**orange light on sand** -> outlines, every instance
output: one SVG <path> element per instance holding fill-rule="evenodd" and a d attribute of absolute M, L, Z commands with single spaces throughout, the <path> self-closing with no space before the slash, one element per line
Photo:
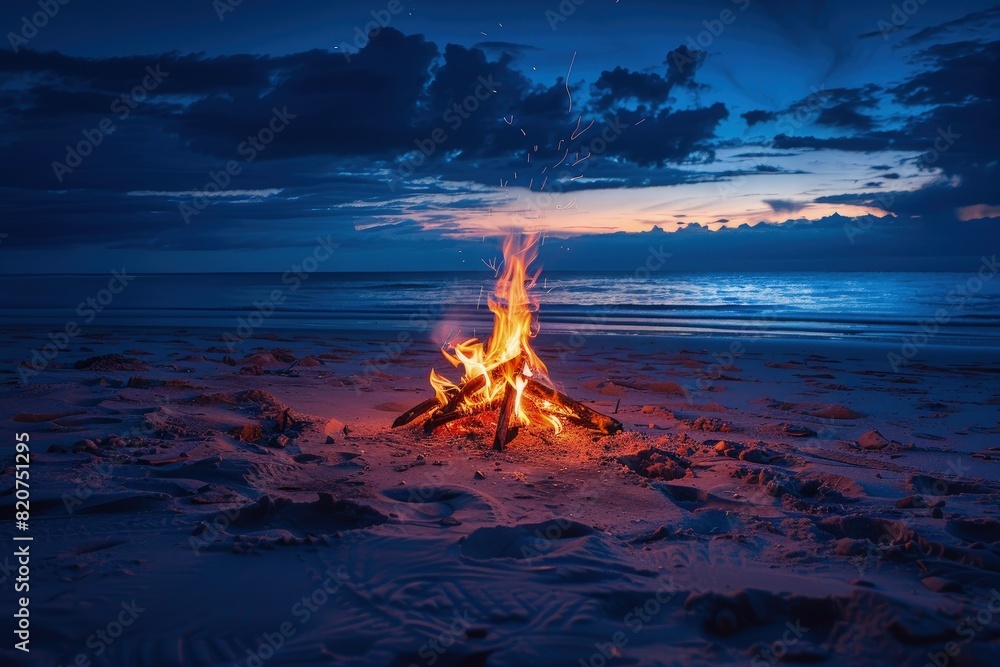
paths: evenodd
<path fill-rule="evenodd" d="M 528 267 L 537 257 L 538 236 L 510 235 L 505 241 L 503 249 L 504 261 L 496 282 L 494 293 L 488 300 L 488 306 L 494 317 L 493 332 L 485 344 L 474 338 L 452 345 L 452 351 L 442 347 L 443 356 L 454 366 L 463 370 L 461 381 L 456 384 L 432 370 L 429 378 L 441 406 L 447 405 L 462 387 L 475 386 L 476 391 L 466 391 L 455 408 L 469 412 L 501 402 L 509 386 L 514 390 L 512 421 L 519 426 L 529 425 L 531 420 L 523 400 L 524 389 L 532 377 L 547 378 L 546 366 L 531 347 L 530 340 L 538 333 L 537 322 L 538 301 L 529 293 L 537 282 L 540 270 L 530 274 Z M 563 426 L 557 417 L 546 414 L 546 421 L 559 432 Z"/>

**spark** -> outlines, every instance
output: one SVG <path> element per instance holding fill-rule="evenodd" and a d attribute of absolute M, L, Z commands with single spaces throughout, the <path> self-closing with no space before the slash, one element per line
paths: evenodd
<path fill-rule="evenodd" d="M 576 204 L 576 199 L 573 199 L 572 201 L 565 205 L 557 205 L 556 208 L 560 210 L 563 210 L 571 208 Z"/>
<path fill-rule="evenodd" d="M 552 166 L 555 168 L 562 164 L 565 160 L 568 155 L 569 149 L 567 148 L 563 157 L 559 162 Z"/>
<path fill-rule="evenodd" d="M 488 36 L 486 32 L 482 31 L 480 31 L 483 36 Z"/>
<path fill-rule="evenodd" d="M 557 146 L 557 151 L 559 147 L 560 149 L 562 145 L 562 143 L 566 140 L 562 139 L 561 138 Z M 568 147 L 567 150 L 568 152 Z"/>
<path fill-rule="evenodd" d="M 526 137 L 526 133 L 524 129 L 522 128 L 520 128 L 520 130 L 522 133 L 522 135 Z"/>
<path fill-rule="evenodd" d="M 582 174 L 571 178 L 570 180 L 573 181 L 582 178 L 583 175 Z"/>
<path fill-rule="evenodd" d="M 592 127 L 596 119 L 592 119 L 589 125 L 581 131 L 579 131 L 580 122 L 582 121 L 582 115 L 578 118 L 577 129 L 571 136 L 571 141 L 576 139 Z"/>
<path fill-rule="evenodd" d="M 486 260 L 482 259 L 481 260 L 486 266 L 494 272 L 495 276 L 499 276 L 500 269 L 503 265 L 504 261 L 497 262 L 497 258 L 493 257 L 488 263 Z M 480 296 L 481 298 L 482 291 Z M 477 307 L 478 310 L 478 304 Z"/>
<path fill-rule="evenodd" d="M 533 183 L 533 179 L 534 178 L 530 179 L 528 188 L 530 192 Z"/>
<path fill-rule="evenodd" d="M 565 88 L 568 96 L 569 102 L 568 113 L 572 111 L 573 101 L 571 91 L 568 83 L 573 65 L 575 61 L 576 52 L 574 52 L 567 74 L 565 82 Z"/>
<path fill-rule="evenodd" d="M 578 159 L 573 163 L 572 162 L 571 166 L 574 166 L 587 159 L 591 156 L 591 153 L 588 153 L 585 157 Z"/>
<path fill-rule="evenodd" d="M 484 289 L 481 285 L 481 289 L 480 293 L 479 298 L 477 301 L 477 310 L 479 310 L 481 305 L 481 300 L 483 293 Z"/>
<path fill-rule="evenodd" d="M 515 115 L 511 114 L 511 117 L 509 121 L 508 121 L 506 117 L 503 117 L 503 119 L 508 125 L 512 125 L 513 120 Z"/>
<path fill-rule="evenodd" d="M 547 175 L 544 180 L 540 189 L 540 190 L 544 190 L 545 185 L 547 182 Z"/>
<path fill-rule="evenodd" d="M 634 126 L 636 126 L 644 122 L 645 122 L 646 118 L 642 118 L 642 119 L 634 124 Z"/>

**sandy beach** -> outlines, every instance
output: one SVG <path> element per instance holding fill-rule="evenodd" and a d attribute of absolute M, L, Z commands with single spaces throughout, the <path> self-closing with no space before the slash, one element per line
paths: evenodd
<path fill-rule="evenodd" d="M 45 332 L 9 332 L 0 343 L 4 367 L 1 416 L 8 443 L 2 504 L 14 513 L 13 443 L 16 432 L 31 437 L 31 664 L 44 665 L 647 665 L 898 664 L 994 665 L 1000 635 L 1000 421 L 999 358 L 983 349 L 927 347 L 916 361 L 894 373 L 886 361 L 890 346 L 748 338 L 538 337 L 535 348 L 561 390 L 623 422 L 626 431 L 607 437 L 570 425 L 560 434 L 532 425 L 500 453 L 491 450 L 489 417 L 462 419 L 427 436 L 418 423 L 390 430 L 394 417 L 431 395 L 426 375 L 451 370 L 433 343 L 364 333 L 346 337 L 284 332 L 246 339 L 234 355 L 215 331 L 117 331 L 82 335 L 24 387 L 13 370 Z M 14 556 L 5 556 L 2 588 L 13 596 Z"/>

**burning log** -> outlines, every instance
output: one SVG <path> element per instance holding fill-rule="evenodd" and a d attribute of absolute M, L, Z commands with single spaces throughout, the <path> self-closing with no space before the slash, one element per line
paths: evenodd
<path fill-rule="evenodd" d="M 396 428 L 407 424 L 426 413 L 430 412 L 441 405 L 436 396 L 428 399 L 400 415 L 392 424 L 392 428 Z"/>
<path fill-rule="evenodd" d="M 623 430 L 623 424 L 617 420 L 598 412 L 559 392 L 533 379 L 529 379 L 524 393 L 537 399 L 544 411 L 559 415 L 563 415 L 575 423 L 610 435 Z"/>
<path fill-rule="evenodd" d="M 439 400 L 436 396 L 428 399 L 400 415 L 392 424 L 393 429 L 407 424 L 426 413 L 431 412 L 440 415 L 456 412 L 461 401 L 485 387 L 485 376 L 480 376 L 464 384 L 460 391 L 451 393 L 452 395 L 448 403 L 442 406 Z"/>
<path fill-rule="evenodd" d="M 492 403 L 479 405 L 467 410 L 457 410 L 446 412 L 439 412 L 431 416 L 428 420 L 424 422 L 423 428 L 425 433 L 429 434 L 439 427 L 456 420 L 459 419 L 487 412 L 497 407 L 497 403 Z"/>
<path fill-rule="evenodd" d="M 493 443 L 493 449 L 497 451 L 503 451 L 504 446 L 516 436 L 518 431 L 518 426 L 511 423 L 514 416 L 514 410 L 516 402 L 517 391 L 512 385 L 507 384 L 499 411 L 497 426 Z"/>
<path fill-rule="evenodd" d="M 464 384 L 461 388 L 449 401 L 442 409 L 441 412 L 451 412 L 456 410 L 461 402 L 485 387 L 485 376 L 480 375 Z"/>

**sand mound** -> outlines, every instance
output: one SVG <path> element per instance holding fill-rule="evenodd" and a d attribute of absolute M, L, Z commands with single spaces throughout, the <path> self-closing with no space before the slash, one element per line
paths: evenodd
<path fill-rule="evenodd" d="M 792 412 L 825 419 L 842 420 L 858 419 L 865 416 L 864 414 L 853 410 L 845 406 L 837 404 L 793 403 L 770 400 L 765 403 L 772 409 Z"/>
<path fill-rule="evenodd" d="M 651 479 L 666 480 L 684 478 L 691 463 L 682 457 L 668 451 L 656 448 L 648 448 L 640 451 L 633 455 L 620 456 L 618 461 L 640 476 Z"/>
<path fill-rule="evenodd" d="M 561 543 L 572 542 L 595 534 L 594 529 L 574 521 L 563 519 L 555 519 L 543 523 L 475 529 L 461 545 L 461 552 L 463 556 L 477 560 L 508 559 L 529 559 L 557 551 Z"/>

